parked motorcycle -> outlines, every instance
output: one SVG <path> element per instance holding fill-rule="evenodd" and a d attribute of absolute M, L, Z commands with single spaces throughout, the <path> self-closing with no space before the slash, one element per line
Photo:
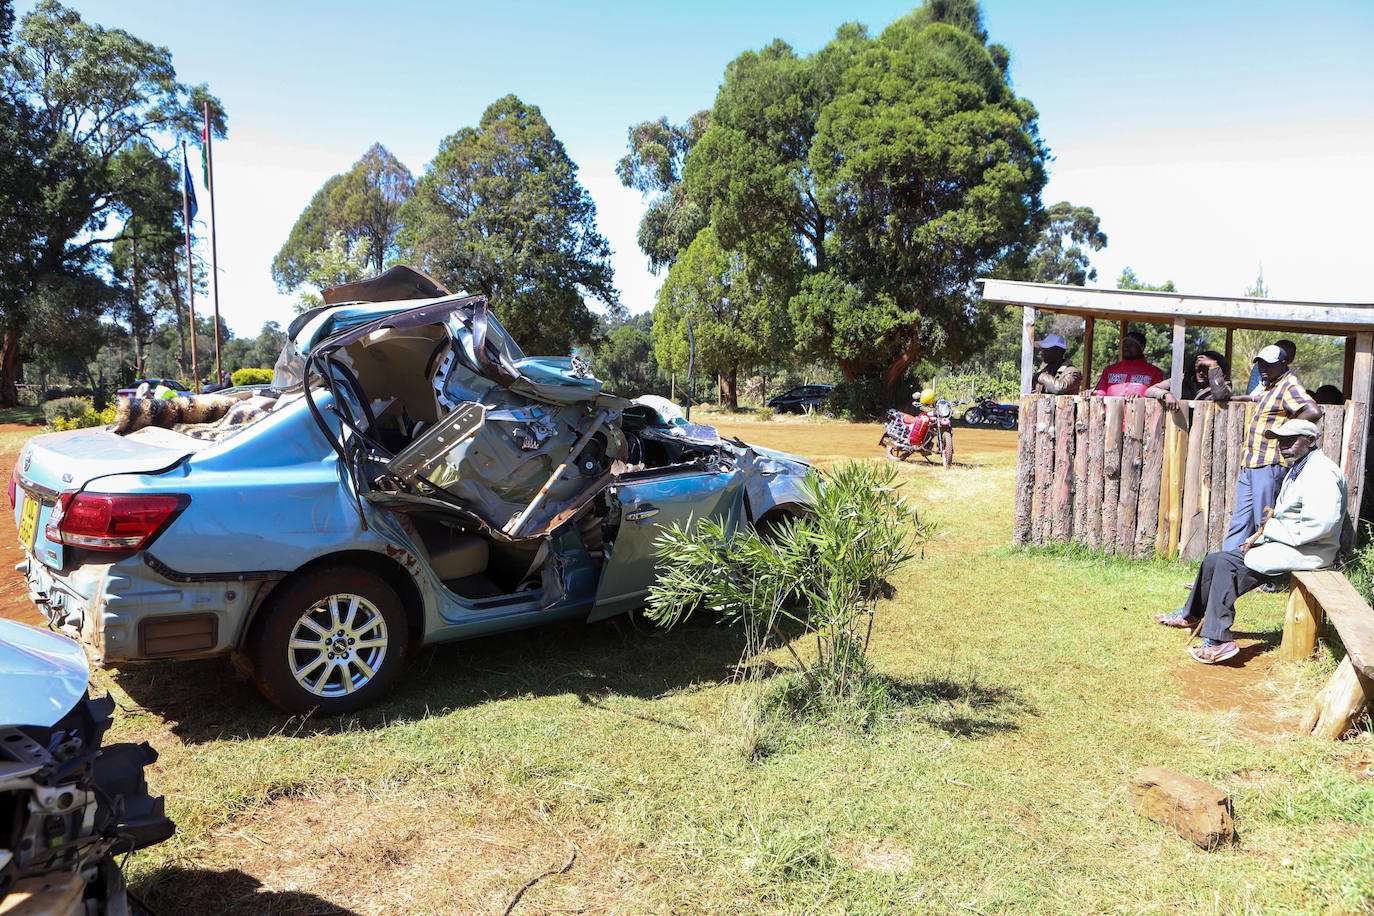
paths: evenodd
<path fill-rule="evenodd" d="M 953 459 L 952 406 L 949 401 L 940 398 L 933 405 L 915 404 L 919 412 L 914 415 L 895 410 L 889 410 L 879 445 L 885 448 L 889 459 L 904 461 L 916 453 L 930 461 L 932 455 L 939 454 L 944 469 L 950 468 Z"/>
<path fill-rule="evenodd" d="M 158 757 L 146 743 L 101 744 L 116 704 L 108 696 L 92 697 L 87 694 L 88 666 L 83 650 L 69 638 L 0 618 L 0 912 L 42 913 L 48 916 L 135 916 L 148 912 L 126 889 L 119 861 L 128 853 L 168 839 L 176 828 L 165 815 L 163 798 L 149 795 L 143 769 Z"/>
<path fill-rule="evenodd" d="M 962 415 L 963 422 L 969 426 L 983 425 L 996 426 L 1008 430 L 1016 428 L 1019 416 L 1019 406 L 1003 404 L 989 397 L 977 397 L 973 406 L 969 407 Z"/>

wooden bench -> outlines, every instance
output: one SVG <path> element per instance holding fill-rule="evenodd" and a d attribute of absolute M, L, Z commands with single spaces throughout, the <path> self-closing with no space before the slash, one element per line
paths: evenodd
<path fill-rule="evenodd" d="M 1374 703 L 1374 611 L 1341 572 L 1333 570 L 1291 572 L 1292 585 L 1280 649 L 1280 660 L 1298 660 L 1308 657 L 1315 651 L 1317 639 L 1327 621 L 1335 626 L 1346 649 L 1346 655 L 1335 673 L 1319 693 L 1303 731 L 1332 740 L 1340 739 L 1352 726 L 1357 718 Z"/>

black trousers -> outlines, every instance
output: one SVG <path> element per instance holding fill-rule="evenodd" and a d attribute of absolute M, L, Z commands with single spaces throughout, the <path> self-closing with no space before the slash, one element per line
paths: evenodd
<path fill-rule="evenodd" d="M 1231 629 L 1235 615 L 1234 603 L 1239 596 L 1267 582 L 1272 581 L 1272 577 L 1258 574 L 1244 564 L 1245 551 L 1234 549 L 1210 553 L 1203 560 L 1193 586 L 1190 597 L 1183 610 L 1189 620 L 1205 619 L 1200 633 L 1207 638 L 1224 642 L 1234 639 Z"/>

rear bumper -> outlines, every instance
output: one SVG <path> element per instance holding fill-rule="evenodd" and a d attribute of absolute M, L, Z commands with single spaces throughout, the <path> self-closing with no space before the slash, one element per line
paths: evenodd
<path fill-rule="evenodd" d="M 41 609 L 53 628 L 79 641 L 95 665 L 108 666 L 123 662 L 174 657 L 203 657 L 226 654 L 234 648 L 256 597 L 266 583 L 235 580 L 184 582 L 170 580 L 143 561 L 142 554 L 107 564 L 88 564 L 60 572 L 48 568 L 30 554 L 16 566 L 28 582 L 29 598 Z"/>

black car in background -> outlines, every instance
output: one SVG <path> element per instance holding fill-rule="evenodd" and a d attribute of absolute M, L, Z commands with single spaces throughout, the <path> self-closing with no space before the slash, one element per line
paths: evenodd
<path fill-rule="evenodd" d="M 836 387 L 832 385 L 815 384 L 795 387 L 786 392 L 773 396 L 765 404 L 781 413 L 790 412 L 801 413 L 808 409 L 818 408 Z"/>

